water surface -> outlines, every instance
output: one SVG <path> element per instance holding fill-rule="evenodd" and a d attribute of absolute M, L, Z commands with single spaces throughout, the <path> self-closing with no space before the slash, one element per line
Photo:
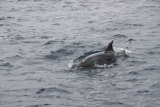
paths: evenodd
<path fill-rule="evenodd" d="M 7 107 L 80 107 L 160 107 L 160 63 L 159 59 L 160 49 L 160 0 L 76 0 L 0 0 L 0 52 L 0 106 Z M 82 59 L 86 55 L 92 54 L 96 51 L 103 51 L 104 47 L 112 40 L 114 40 L 114 47 L 131 51 L 128 58 L 121 58 L 112 66 L 99 69 L 94 69 L 78 71 L 73 71 L 68 65 L 73 59 L 73 65 Z"/>

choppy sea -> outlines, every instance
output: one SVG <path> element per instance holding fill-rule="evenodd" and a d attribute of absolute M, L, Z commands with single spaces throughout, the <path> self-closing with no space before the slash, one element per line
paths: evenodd
<path fill-rule="evenodd" d="M 0 0 L 0 107 L 160 107 L 160 0 Z M 113 46 L 117 49 L 125 49 L 129 53 L 127 58 L 120 58 L 117 62 L 110 66 L 104 67 L 97 69 L 73 70 L 76 64 L 86 56 L 96 52 L 103 51 L 111 40 L 114 40 Z"/>

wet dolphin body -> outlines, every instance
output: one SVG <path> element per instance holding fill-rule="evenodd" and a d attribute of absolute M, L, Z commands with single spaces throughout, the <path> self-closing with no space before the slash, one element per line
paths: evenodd
<path fill-rule="evenodd" d="M 76 67 L 76 69 L 80 69 L 91 68 L 96 68 L 98 64 L 99 65 L 108 65 L 113 63 L 116 62 L 116 58 L 122 56 L 126 55 L 125 50 L 121 51 L 118 52 L 114 51 L 112 44 L 113 44 L 113 39 L 108 45 L 104 52 L 101 52 L 90 55 L 83 59 Z"/>

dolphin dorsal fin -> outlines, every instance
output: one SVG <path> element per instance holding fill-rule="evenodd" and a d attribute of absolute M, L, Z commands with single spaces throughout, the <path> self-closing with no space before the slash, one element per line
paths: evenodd
<path fill-rule="evenodd" d="M 112 43 L 113 45 L 113 39 L 108 45 L 106 49 L 105 48 L 105 53 L 108 51 L 114 51 L 113 48 Z"/>

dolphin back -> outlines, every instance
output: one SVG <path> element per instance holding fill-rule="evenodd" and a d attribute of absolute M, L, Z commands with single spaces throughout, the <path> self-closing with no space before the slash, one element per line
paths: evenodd
<path fill-rule="evenodd" d="M 101 52 L 90 55 L 82 60 L 76 67 L 76 69 L 92 68 L 97 67 L 100 65 L 100 66 L 103 65 L 101 66 L 105 65 L 108 65 L 112 63 L 116 62 L 116 58 L 126 55 L 126 54 L 125 50 L 121 51 L 114 51 L 113 48 L 113 39 L 108 45 L 104 52 Z"/>
<path fill-rule="evenodd" d="M 76 69 L 92 68 L 96 67 L 96 65 L 101 65 L 114 63 L 116 60 L 114 57 L 114 52 L 109 52 L 107 53 L 101 52 L 99 53 L 93 54 L 83 59 L 76 67 Z"/>

